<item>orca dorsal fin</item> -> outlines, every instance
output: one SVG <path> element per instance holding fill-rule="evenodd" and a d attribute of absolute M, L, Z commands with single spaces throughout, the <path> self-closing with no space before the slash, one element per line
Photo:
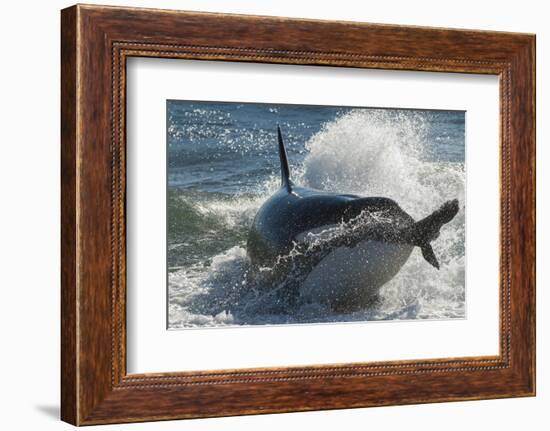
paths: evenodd
<path fill-rule="evenodd" d="M 279 124 L 277 127 L 278 139 L 279 153 L 281 169 L 281 187 L 284 187 L 290 194 L 292 186 L 292 183 L 290 179 L 290 174 L 287 156 L 286 150 L 283 139 L 281 131 Z"/>

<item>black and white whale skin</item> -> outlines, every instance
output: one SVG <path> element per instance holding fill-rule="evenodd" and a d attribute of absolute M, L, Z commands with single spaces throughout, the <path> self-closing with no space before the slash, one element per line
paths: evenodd
<path fill-rule="evenodd" d="M 415 247 L 419 247 L 426 261 L 439 270 L 439 264 L 430 243 L 438 237 L 442 226 L 452 220 L 459 210 L 458 199 L 448 201 L 430 215 L 417 222 L 394 201 L 384 197 L 362 197 L 354 195 L 325 192 L 296 186 L 291 180 L 286 151 L 281 132 L 278 127 L 278 139 L 281 168 L 281 187 L 260 208 L 255 217 L 247 242 L 247 253 L 253 269 L 268 274 L 275 282 L 273 286 L 285 284 L 291 286 L 292 294 L 306 300 L 310 298 L 325 303 L 338 310 L 354 310 L 369 306 L 382 286 L 394 277 L 406 262 Z"/>

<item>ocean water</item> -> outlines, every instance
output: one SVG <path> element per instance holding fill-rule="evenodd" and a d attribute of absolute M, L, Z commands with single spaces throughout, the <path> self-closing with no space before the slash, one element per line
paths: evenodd
<path fill-rule="evenodd" d="M 167 105 L 168 185 L 167 197 L 168 325 L 171 329 L 236 325 L 286 324 L 407 319 L 448 319 L 465 317 L 465 112 L 458 111 L 385 109 L 289 105 L 198 102 L 168 100 Z M 417 247 L 398 275 L 381 288 L 378 301 L 367 309 L 350 312 L 335 312 L 323 303 L 284 304 L 261 288 L 250 283 L 246 244 L 249 228 L 259 207 L 279 187 L 280 175 L 276 130 L 278 123 L 282 128 L 289 159 L 292 178 L 295 184 L 316 189 L 367 196 L 384 196 L 392 198 L 416 220 L 428 216 L 446 200 L 459 198 L 460 210 L 456 217 L 440 231 L 442 235 L 431 244 L 442 268 L 438 271 L 426 262 Z"/>

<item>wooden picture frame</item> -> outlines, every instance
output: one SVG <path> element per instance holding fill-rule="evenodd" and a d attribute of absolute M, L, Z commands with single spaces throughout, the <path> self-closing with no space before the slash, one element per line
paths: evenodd
<path fill-rule="evenodd" d="M 535 35 L 416 27 L 203 13 L 78 5 L 62 10 L 61 40 L 62 234 L 61 420 L 80 425 L 360 407 L 526 396 L 535 395 Z M 500 232 L 500 355 L 494 356 L 237 370 L 143 374 L 126 374 L 125 193 L 125 134 L 126 60 L 132 56 L 310 65 L 325 65 L 360 68 L 471 73 L 499 75 L 500 81 L 501 213 Z"/>

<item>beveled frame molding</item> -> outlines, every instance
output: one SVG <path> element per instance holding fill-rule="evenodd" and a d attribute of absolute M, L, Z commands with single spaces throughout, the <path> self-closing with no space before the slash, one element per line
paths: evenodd
<path fill-rule="evenodd" d="M 77 5 L 62 11 L 62 152 L 62 386 L 61 419 L 76 425 L 373 406 L 535 395 L 535 35 L 276 18 L 145 9 Z M 127 375 L 126 369 L 125 165 L 126 143 L 126 59 L 133 56 L 232 61 L 491 74 L 500 76 L 501 135 L 500 351 L 498 356 L 255 369 Z"/>

